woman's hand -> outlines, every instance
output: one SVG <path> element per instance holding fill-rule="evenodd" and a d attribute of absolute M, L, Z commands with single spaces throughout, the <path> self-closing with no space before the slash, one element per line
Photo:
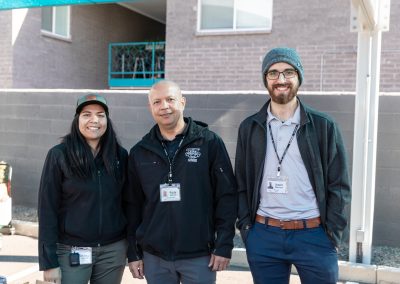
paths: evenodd
<path fill-rule="evenodd" d="M 61 272 L 60 267 L 55 268 L 49 269 L 44 271 L 43 274 L 44 281 L 50 282 L 53 283 L 61 284 Z"/>

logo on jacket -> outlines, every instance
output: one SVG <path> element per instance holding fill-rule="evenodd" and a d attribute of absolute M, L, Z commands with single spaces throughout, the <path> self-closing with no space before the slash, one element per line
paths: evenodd
<path fill-rule="evenodd" d="M 197 157 L 198 159 L 201 155 L 200 148 L 187 148 L 185 154 L 185 155 L 188 159 L 188 162 L 197 162 Z"/>

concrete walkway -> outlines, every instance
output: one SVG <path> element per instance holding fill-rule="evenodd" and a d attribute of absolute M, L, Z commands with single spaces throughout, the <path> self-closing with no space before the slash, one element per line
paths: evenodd
<path fill-rule="evenodd" d="M 0 251 L 0 276 L 6 276 L 8 284 L 34 284 L 37 279 L 42 280 L 42 272 L 38 272 L 37 242 L 38 228 L 37 223 L 18 221 L 13 221 L 13 226 L 17 235 L 8 235 L 4 234 L 2 237 L 2 248 Z M 339 261 L 339 277 L 342 281 L 337 283 L 366 283 L 373 284 L 377 283 L 382 284 L 400 284 L 400 268 L 387 267 L 383 266 L 369 265 Z M 217 284 L 248 284 L 253 283 L 251 275 L 249 271 L 244 249 L 234 249 L 230 266 L 227 271 L 217 273 Z M 145 284 L 146 280 L 134 280 L 131 275 L 128 268 L 126 267 L 122 283 L 126 284 L 130 283 L 134 284 L 139 283 Z M 290 284 L 299 284 L 301 283 L 294 269 L 293 272 L 290 279 Z"/>
<path fill-rule="evenodd" d="M 7 278 L 7 284 L 35 284 L 36 279 L 41 280 L 42 278 L 42 272 L 39 272 L 37 263 L 38 259 L 37 254 L 37 239 L 30 237 L 18 235 L 2 235 L 2 248 L 0 251 L 0 275 Z M 247 268 L 244 268 L 232 266 L 227 271 L 219 272 L 217 275 L 217 284 L 248 284 L 253 283 L 252 280 L 251 275 Z M 146 280 L 141 280 L 133 279 L 127 267 L 126 267 L 122 283 L 125 284 L 145 284 Z M 290 284 L 300 284 L 300 281 L 297 275 L 292 275 Z"/>

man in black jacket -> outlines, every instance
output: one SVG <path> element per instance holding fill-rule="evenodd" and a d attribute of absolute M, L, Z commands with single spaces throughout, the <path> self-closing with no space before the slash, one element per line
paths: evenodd
<path fill-rule="evenodd" d="M 303 80 L 303 67 L 296 50 L 288 48 L 275 48 L 265 55 L 262 65 L 262 77 L 269 94 L 270 99 L 259 112 L 245 119 L 241 124 L 239 129 L 235 165 L 235 172 L 238 186 L 239 202 L 237 226 L 240 230 L 246 247 L 247 255 L 253 277 L 255 283 L 289 283 L 291 264 L 295 265 L 303 283 L 336 283 L 338 278 L 337 248 L 348 221 L 348 209 L 350 202 L 350 185 L 347 168 L 346 154 L 341 135 L 337 125 L 330 117 L 303 104 L 297 97 L 297 91 Z"/>
<path fill-rule="evenodd" d="M 144 274 L 148 283 L 215 283 L 217 271 L 224 270 L 228 266 L 233 246 L 234 228 L 237 209 L 237 191 L 229 156 L 220 137 L 208 129 L 207 125 L 182 116 L 186 101 L 178 85 L 170 81 L 161 81 L 153 86 L 149 93 L 149 109 L 156 123 L 147 135 L 131 149 L 129 157 L 129 195 L 125 198 L 129 201 L 128 212 L 128 239 L 129 243 L 128 254 L 129 267 L 133 277 L 142 279 Z"/>

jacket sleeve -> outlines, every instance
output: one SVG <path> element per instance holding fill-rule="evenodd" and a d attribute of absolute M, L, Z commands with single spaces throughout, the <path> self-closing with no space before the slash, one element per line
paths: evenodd
<path fill-rule="evenodd" d="M 332 131 L 330 142 L 328 146 L 329 152 L 328 158 L 327 189 L 326 228 L 327 226 L 327 232 L 331 238 L 335 242 L 335 246 L 339 246 L 343 232 L 347 225 L 350 211 L 351 191 L 350 181 L 348 173 L 348 166 L 346 152 L 340 131 L 334 123 Z"/>
<path fill-rule="evenodd" d="M 136 169 L 134 153 L 133 147 L 130 152 L 128 160 L 128 185 L 125 191 L 124 195 L 124 199 L 126 207 L 126 215 L 128 223 L 127 229 L 128 251 L 127 255 L 128 259 L 128 262 L 136 261 L 142 259 L 142 251 L 140 246 L 138 245 L 136 237 L 136 231 L 142 221 L 142 213 L 144 201 L 144 195 L 139 180 Z"/>
<path fill-rule="evenodd" d="M 246 153 L 245 144 L 242 138 L 244 135 L 243 131 L 244 131 L 242 124 L 239 129 L 236 149 L 235 166 L 235 174 L 237 183 L 238 199 L 238 217 L 237 226 L 241 233 L 243 240 L 247 239 L 246 238 L 247 232 L 251 225 L 250 211 L 248 201 L 247 183 L 246 170 Z"/>
<path fill-rule="evenodd" d="M 62 184 L 62 172 L 59 163 L 60 152 L 53 148 L 48 153 L 44 165 L 41 177 L 38 200 L 39 235 L 38 240 L 39 268 L 43 270 L 59 267 L 58 259 L 56 253 L 56 245 L 58 241 L 58 219 L 60 204 L 60 200 Z"/>
<path fill-rule="evenodd" d="M 213 143 L 210 143 L 210 151 L 212 151 L 214 155 L 211 169 L 212 173 L 211 173 L 214 190 L 214 221 L 216 233 L 215 245 L 213 254 L 231 259 L 231 255 L 233 247 L 233 240 L 235 233 L 235 227 L 234 227 L 237 214 L 237 197 L 236 184 L 229 156 L 221 138 L 216 135 Z"/>

